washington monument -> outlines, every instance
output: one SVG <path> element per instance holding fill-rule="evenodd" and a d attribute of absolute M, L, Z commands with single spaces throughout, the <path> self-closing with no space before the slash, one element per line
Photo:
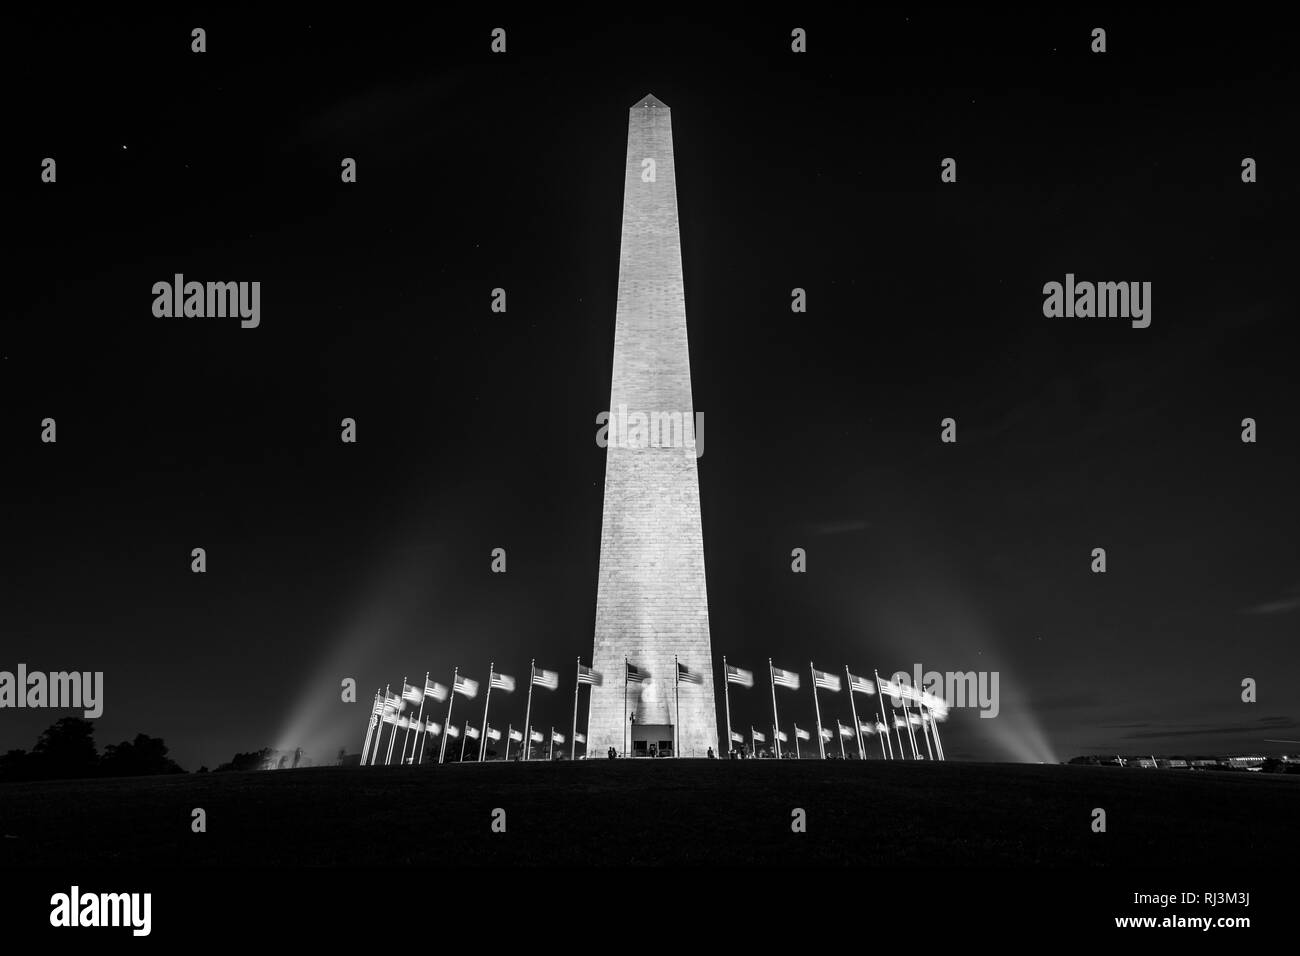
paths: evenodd
<path fill-rule="evenodd" d="M 587 753 L 601 757 L 611 748 L 628 755 L 671 752 L 701 758 L 718 744 L 696 454 L 697 439 L 692 396 L 670 109 L 650 94 L 630 109 L 624 180 L 624 196 L 593 665 L 605 678 L 591 693 Z M 629 681 L 625 661 L 635 668 Z"/>

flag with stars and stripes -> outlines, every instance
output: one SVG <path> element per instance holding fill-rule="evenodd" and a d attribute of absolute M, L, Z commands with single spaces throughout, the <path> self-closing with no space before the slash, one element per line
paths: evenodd
<path fill-rule="evenodd" d="M 557 672 L 533 668 L 532 683 L 535 686 L 553 690 L 558 688 L 559 676 Z"/>
<path fill-rule="evenodd" d="M 800 689 L 800 679 L 798 674 L 793 672 L 787 671 L 780 668 L 772 667 L 772 678 L 774 685 L 796 690 Z"/>
<path fill-rule="evenodd" d="M 849 673 L 851 692 L 860 693 L 870 695 L 876 694 L 875 681 Z"/>
<path fill-rule="evenodd" d="M 728 683 L 735 684 L 748 688 L 754 687 L 754 677 L 753 672 L 728 664 L 726 667 L 726 679 Z"/>
<path fill-rule="evenodd" d="M 842 683 L 840 679 L 837 675 L 819 671 L 814 668 L 813 675 L 816 687 L 828 690 L 835 692 L 839 692 L 842 688 Z"/>

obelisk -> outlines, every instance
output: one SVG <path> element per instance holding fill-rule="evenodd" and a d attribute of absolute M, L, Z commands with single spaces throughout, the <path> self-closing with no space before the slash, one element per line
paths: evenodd
<path fill-rule="evenodd" d="M 718 744 L 697 466 L 694 420 L 670 109 L 650 94 L 630 109 L 624 181 L 624 195 L 593 663 L 604 682 L 592 688 L 587 751 L 594 758 L 604 757 L 611 746 L 621 753 L 648 752 L 674 742 L 677 755 L 703 757 Z M 625 660 L 647 675 L 642 682 L 625 682 Z M 674 682 L 678 662 L 700 682 Z"/>

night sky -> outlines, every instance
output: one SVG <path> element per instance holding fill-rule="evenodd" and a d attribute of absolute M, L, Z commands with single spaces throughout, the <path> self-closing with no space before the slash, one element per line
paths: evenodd
<path fill-rule="evenodd" d="M 144 733 L 163 737 L 188 770 L 265 746 L 306 748 L 317 760 L 359 749 L 374 688 L 496 668 L 521 678 L 513 697 L 494 696 L 492 724 L 522 723 L 528 659 L 562 674 L 559 691 L 535 693 L 534 726 L 570 729 L 574 660 L 592 651 L 605 453 L 593 439 L 610 387 L 628 108 L 649 91 L 672 108 L 695 403 L 706 419 L 699 470 L 714 656 L 765 674 L 766 659 L 805 675 L 804 691 L 781 691 L 782 721 L 813 725 L 807 670 L 998 670 L 1000 717 L 955 710 L 943 733 L 949 759 L 1064 760 L 1079 754 L 1295 753 L 1300 739 L 1300 533 L 1296 358 L 1297 74 L 1285 32 L 1254 12 L 1250 24 L 1100 12 L 1055 17 L 889 11 L 851 22 L 798 9 L 771 20 L 749 12 L 709 25 L 636 11 L 630 23 L 500 17 L 272 22 L 268 17 L 15 23 L 10 35 L 5 174 L 12 268 L 0 344 L 4 494 L 0 501 L 0 669 L 104 671 L 100 747 Z M 261 327 L 242 330 L 237 319 L 153 317 L 151 286 L 177 273 L 199 281 L 261 281 Z M 1069 273 L 1091 281 L 1151 281 L 1152 320 L 1044 318 L 1042 286 Z M 0 750 L 29 746 L 64 711 L 0 711 Z M 770 723 L 770 694 L 765 685 L 731 695 L 736 725 Z M 846 695 L 822 695 L 823 717 L 850 720 Z M 507 28 L 508 53 L 489 53 L 491 27 Z M 1108 29 L 1108 53 L 1089 53 L 1092 27 Z M 358 444 L 339 442 L 341 418 L 358 420 Z M 339 681 L 355 678 L 361 702 L 340 703 Z M 808 29 L 808 54 L 789 52 L 794 26 Z M 957 158 L 958 183 L 940 183 L 940 160 Z M 206 28 L 208 53 L 190 53 L 192 27 Z M 791 288 L 807 289 L 808 313 L 790 312 Z M 42 418 L 57 419 L 57 445 L 39 441 Z M 358 183 L 340 183 L 342 158 L 357 159 Z M 208 573 L 190 573 L 192 548 L 207 549 Z M 1259 703 L 1241 703 L 1242 678 L 1257 679 Z M 790 572 L 793 547 L 808 550 L 808 573 Z M 57 159 L 57 184 L 39 181 L 43 157 Z M 1090 572 L 1092 548 L 1106 548 L 1108 573 Z M 1244 416 L 1258 421 L 1258 443 L 1239 440 Z M 1244 156 L 1257 159 L 1259 182 L 1241 183 Z M 946 416 L 957 419 L 957 444 L 938 441 Z M 507 549 L 508 573 L 489 572 L 495 547 Z M 508 313 L 489 310 L 496 286 L 508 290 Z"/>

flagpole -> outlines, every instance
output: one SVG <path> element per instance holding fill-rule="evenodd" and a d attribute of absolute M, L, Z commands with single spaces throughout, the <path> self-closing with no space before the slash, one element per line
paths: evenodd
<path fill-rule="evenodd" d="M 842 760 L 846 759 L 843 742 L 843 735 L 840 729 L 841 724 L 837 715 L 836 719 L 837 723 L 837 736 L 839 739 L 839 744 L 841 752 L 841 758 Z"/>
<path fill-rule="evenodd" d="M 792 724 L 795 732 L 796 750 L 796 759 L 801 759 L 801 749 L 800 740 L 797 723 Z"/>
<path fill-rule="evenodd" d="M 417 761 L 417 765 L 422 765 L 423 755 L 429 732 L 427 724 L 423 724 L 421 729 L 423 736 L 421 737 L 419 757 Z M 427 696 L 428 686 L 428 680 L 426 675 L 425 695 Z"/>
<path fill-rule="evenodd" d="M 771 658 L 769 657 L 768 661 L 769 665 L 769 678 L 772 701 L 774 720 L 775 741 L 774 745 L 777 760 L 781 759 L 779 718 L 777 708 L 777 703 L 775 695 L 774 672 Z"/>
<path fill-rule="evenodd" d="M 935 738 L 935 742 L 939 755 L 939 759 L 941 762 L 946 760 L 940 735 L 937 720 L 932 719 L 932 725 Z"/>
<path fill-rule="evenodd" d="M 485 698 L 480 749 L 477 762 L 483 762 L 486 748 L 485 742 L 488 725 L 488 710 L 492 687 L 495 662 L 491 661 L 489 668 L 489 675 L 487 692 Z"/>
<path fill-rule="evenodd" d="M 624 719 L 623 723 L 624 729 L 624 750 L 623 755 L 625 758 L 628 754 L 628 709 L 627 700 L 628 678 L 628 660 L 625 655 L 625 665 L 624 669 L 625 673 L 624 704 Z"/>
<path fill-rule="evenodd" d="M 550 735 L 548 755 L 548 761 L 553 761 L 554 747 L 554 729 L 552 724 L 550 731 Z"/>
<path fill-rule="evenodd" d="M 504 761 L 508 762 L 508 756 L 509 746 L 511 741 L 512 725 L 508 724 L 508 728 L 506 738 L 506 744 Z"/>
<path fill-rule="evenodd" d="M 371 766 L 377 765 L 377 757 L 378 751 L 382 743 L 382 738 L 384 719 L 384 713 L 387 709 L 388 698 L 391 685 L 386 685 L 384 693 L 384 709 L 380 715 L 380 722 L 378 726 L 378 730 L 377 739 L 371 753 Z"/>
<path fill-rule="evenodd" d="M 673 739 L 674 760 L 679 756 L 678 739 L 678 733 L 677 731 L 680 720 L 679 686 L 680 680 L 680 664 L 676 654 L 674 657 L 674 673 L 675 677 L 674 686 L 675 712 L 676 713 L 673 731 Z"/>
<path fill-rule="evenodd" d="M 876 681 L 877 693 L 882 719 L 885 724 L 885 734 L 889 748 L 889 759 L 894 760 L 892 741 L 887 740 L 893 715 L 887 716 L 884 707 L 884 698 L 885 694 L 880 685 L 878 670 L 873 668 L 873 673 Z M 900 743 L 899 753 L 901 759 L 902 751 L 900 738 L 899 745 Z"/>
<path fill-rule="evenodd" d="M 934 756 L 931 746 L 925 708 L 923 698 L 918 696 L 918 707 L 922 722 L 922 728 L 927 750 L 928 758 L 933 762 Z M 923 693 L 919 688 L 917 693 Z"/>
<path fill-rule="evenodd" d="M 726 656 L 723 654 L 724 672 L 724 698 L 726 714 L 728 753 L 730 755 L 732 748 L 733 741 L 731 736 L 732 730 L 729 707 L 729 686 L 730 682 L 726 662 Z"/>
<path fill-rule="evenodd" d="M 575 689 L 572 730 L 571 747 L 571 761 L 576 760 L 576 725 L 578 706 L 578 698 L 579 690 L 581 685 L 577 678 L 578 678 L 580 671 L 575 669 Z M 580 668 L 580 657 L 577 657 L 577 668 Z"/>
<path fill-rule="evenodd" d="M 412 741 L 411 758 L 411 763 L 414 764 L 415 753 L 415 749 L 420 737 L 420 732 L 424 727 L 422 714 L 425 701 L 425 690 L 428 684 L 428 672 L 426 672 L 426 679 L 425 684 L 420 691 L 421 700 L 417 720 L 418 726 L 416 732 L 416 739 Z M 405 746 L 404 744 L 403 763 L 405 763 Z"/>
<path fill-rule="evenodd" d="M 914 733 L 910 718 L 911 717 L 910 710 L 906 695 L 902 699 L 906 725 L 909 732 L 909 739 L 913 754 L 914 760 L 919 760 L 919 752 L 916 745 Z"/>
<path fill-rule="evenodd" d="M 376 724 L 375 717 L 376 717 L 375 710 L 378 705 L 379 699 L 379 693 L 377 689 L 372 705 L 372 709 L 367 722 L 367 729 L 363 746 L 361 761 L 361 766 L 365 766 L 370 744 Z"/>
<path fill-rule="evenodd" d="M 393 733 L 390 737 L 389 746 L 386 755 L 386 766 L 391 764 L 391 758 L 393 747 L 395 743 L 395 734 L 397 723 L 395 719 Z M 403 693 L 406 685 L 406 676 L 404 675 L 402 685 Z M 404 703 L 399 706 L 398 714 L 404 706 Z M 399 701 L 404 701 L 404 695 L 399 697 Z M 409 718 L 408 720 L 408 735 L 409 733 Z"/>
<path fill-rule="evenodd" d="M 403 748 L 399 764 L 405 765 L 406 749 L 407 743 L 409 742 L 411 729 L 408 718 L 407 730 L 403 742 Z M 407 685 L 405 678 L 403 684 L 403 699 L 405 702 L 405 693 Z M 423 695 L 421 691 L 421 707 L 423 704 Z"/>
<path fill-rule="evenodd" d="M 845 666 L 846 677 L 848 682 L 849 697 L 859 752 L 859 759 L 865 760 L 865 750 L 864 750 L 860 724 L 856 712 L 856 707 L 854 699 L 854 691 L 852 677 L 846 664 Z"/>
<path fill-rule="evenodd" d="M 420 750 L 419 756 L 416 762 L 416 765 L 422 765 L 424 749 L 429 735 L 428 726 L 426 722 L 422 727 L 423 736 L 421 737 Z"/>
<path fill-rule="evenodd" d="M 817 690 L 816 671 L 812 661 L 810 661 L 810 674 L 813 686 L 817 727 L 818 732 L 817 736 L 819 748 L 820 759 L 825 759 L 824 744 L 822 733 L 822 727 Z"/>
<path fill-rule="evenodd" d="M 451 727 L 451 719 L 456 693 L 456 686 L 458 675 L 458 666 L 454 668 L 453 679 L 449 694 L 449 705 L 443 729 L 438 763 L 443 764 L 445 756 L 446 744 L 449 731 Z"/>
<path fill-rule="evenodd" d="M 363 749 L 361 759 L 361 766 L 365 766 L 370 743 L 376 723 L 375 718 L 375 709 L 378 704 L 379 694 L 377 690 L 372 706 L 372 710 L 367 722 L 367 729 L 363 745 Z"/>
<path fill-rule="evenodd" d="M 531 699 L 533 691 L 533 677 L 534 673 L 535 659 L 531 659 L 529 669 L 529 684 L 525 723 L 530 732 L 529 739 L 525 740 L 522 759 L 526 762 L 529 758 L 531 749 L 531 726 L 530 722 L 531 704 Z"/>

